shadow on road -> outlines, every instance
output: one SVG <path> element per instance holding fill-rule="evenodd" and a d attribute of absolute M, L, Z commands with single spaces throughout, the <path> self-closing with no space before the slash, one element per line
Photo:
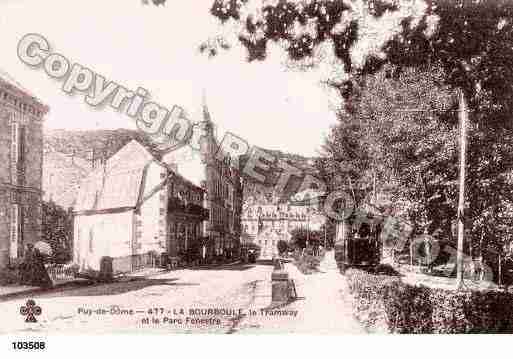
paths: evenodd
<path fill-rule="evenodd" d="M 228 264 L 226 265 L 220 265 L 204 266 L 196 270 L 211 270 L 220 271 L 224 270 L 235 271 L 243 271 L 251 269 L 255 267 L 255 265 L 247 264 Z"/>
<path fill-rule="evenodd" d="M 90 296 L 106 296 L 123 294 L 151 287 L 166 286 L 198 286 L 200 283 L 175 283 L 180 278 L 158 279 L 147 279 L 143 277 L 139 277 L 126 281 L 109 283 L 85 284 L 78 288 L 69 289 L 71 288 L 55 289 L 42 293 L 37 297 L 44 297 L 48 298 L 59 297 Z"/>

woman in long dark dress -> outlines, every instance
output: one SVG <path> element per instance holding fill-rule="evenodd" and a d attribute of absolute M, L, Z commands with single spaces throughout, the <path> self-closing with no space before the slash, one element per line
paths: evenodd
<path fill-rule="evenodd" d="M 50 288 L 53 284 L 44 265 L 44 257 L 38 249 L 33 247 L 30 243 L 27 248 L 22 266 L 22 281 L 24 284 L 46 288 Z"/>
<path fill-rule="evenodd" d="M 34 284 L 32 285 L 39 286 L 45 288 L 49 288 L 53 286 L 52 281 L 44 265 L 44 256 L 36 247 L 34 250 L 34 261 L 35 269 Z"/>

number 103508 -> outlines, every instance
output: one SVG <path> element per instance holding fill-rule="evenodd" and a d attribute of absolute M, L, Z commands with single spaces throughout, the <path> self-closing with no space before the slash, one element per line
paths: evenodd
<path fill-rule="evenodd" d="M 46 348 L 46 343 L 42 341 L 15 341 L 17 342 L 12 342 L 12 346 L 14 350 L 45 350 Z"/>

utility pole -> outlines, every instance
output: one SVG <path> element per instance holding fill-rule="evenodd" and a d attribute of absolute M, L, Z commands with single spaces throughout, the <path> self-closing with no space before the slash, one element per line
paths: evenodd
<path fill-rule="evenodd" d="M 327 235 L 326 230 L 327 224 L 327 220 L 325 220 L 324 229 L 324 248 L 328 247 L 327 246 Z"/>
<path fill-rule="evenodd" d="M 468 122 L 468 110 L 466 101 L 464 91 L 460 89 L 459 98 L 459 109 L 460 131 L 460 147 L 459 180 L 459 198 L 458 202 L 457 225 L 458 234 L 456 266 L 457 272 L 457 290 L 461 290 L 463 286 L 463 259 L 464 237 L 464 218 L 465 196 L 466 157 Z"/>
<path fill-rule="evenodd" d="M 310 238 L 309 223 L 309 213 L 307 216 L 307 241 L 306 245 L 308 246 L 310 243 Z"/>

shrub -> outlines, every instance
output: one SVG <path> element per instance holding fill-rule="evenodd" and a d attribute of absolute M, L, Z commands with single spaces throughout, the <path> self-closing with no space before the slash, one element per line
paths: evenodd
<path fill-rule="evenodd" d="M 398 276 L 380 275 L 350 268 L 346 273 L 350 290 L 354 297 L 354 308 L 356 316 L 367 328 L 371 330 L 382 327 L 388 332 L 397 333 L 513 333 L 513 294 L 500 292 L 488 292 L 472 291 L 458 292 L 449 290 L 429 288 L 421 285 L 412 285 L 401 282 Z"/>
<path fill-rule="evenodd" d="M 388 321 L 388 327 L 391 332 L 398 333 L 432 333 L 432 320 L 431 322 L 432 310 L 431 304 L 429 301 L 429 289 L 422 286 L 412 286 L 398 281 L 390 284 L 385 291 L 384 302 L 384 306 Z"/>
<path fill-rule="evenodd" d="M 300 254 L 299 252 L 295 252 L 293 256 L 294 260 L 293 262 L 302 274 L 311 274 L 314 272 L 318 271 L 318 267 L 320 263 L 320 258 L 307 254 Z"/>
<path fill-rule="evenodd" d="M 353 308 L 355 316 L 367 329 L 371 331 L 383 329 L 383 330 L 389 332 L 383 299 L 386 295 L 387 287 L 394 281 L 398 281 L 398 278 L 382 275 L 377 275 L 361 270 L 350 268 L 346 272 L 350 292 L 354 295 Z"/>

